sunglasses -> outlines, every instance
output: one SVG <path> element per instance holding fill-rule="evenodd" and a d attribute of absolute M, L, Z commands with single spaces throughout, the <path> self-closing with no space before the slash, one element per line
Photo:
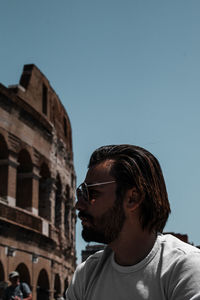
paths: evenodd
<path fill-rule="evenodd" d="M 88 188 L 98 186 L 105 185 L 117 182 L 115 181 L 109 181 L 105 182 L 91 184 L 87 184 L 84 182 L 78 186 L 78 188 L 76 190 L 77 199 L 80 200 L 84 201 L 89 203 L 90 201 L 89 192 Z"/>

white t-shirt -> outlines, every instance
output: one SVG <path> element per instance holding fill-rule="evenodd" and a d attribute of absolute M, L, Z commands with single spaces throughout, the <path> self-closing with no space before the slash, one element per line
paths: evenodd
<path fill-rule="evenodd" d="M 183 242 L 169 234 L 165 235 L 159 234 L 152 250 L 144 260 L 135 265 L 126 267 L 118 265 L 114 260 L 114 254 L 108 247 L 103 251 L 98 252 L 91 256 L 83 263 L 78 266 L 71 283 L 67 291 L 66 296 L 66 300 L 142 300 L 146 299 L 159 300 L 200 300 L 200 250 L 190 245 Z"/>

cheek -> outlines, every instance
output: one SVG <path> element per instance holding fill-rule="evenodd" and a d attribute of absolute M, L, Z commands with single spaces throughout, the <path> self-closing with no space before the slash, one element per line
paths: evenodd
<path fill-rule="evenodd" d="M 110 193 L 106 193 L 106 195 L 105 196 L 100 198 L 95 201 L 95 210 L 98 214 L 98 212 L 104 213 L 110 209 L 112 209 L 114 207 L 115 203 L 115 193 L 111 192 Z"/>
<path fill-rule="evenodd" d="M 92 208 L 90 212 L 89 212 L 93 217 L 94 218 L 99 219 L 99 220 L 105 215 L 106 215 L 109 210 L 113 208 L 113 205 L 108 206 L 107 204 L 105 205 L 103 205 L 95 203 Z"/>

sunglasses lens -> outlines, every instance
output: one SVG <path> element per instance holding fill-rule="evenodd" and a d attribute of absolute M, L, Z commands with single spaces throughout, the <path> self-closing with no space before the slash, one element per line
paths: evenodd
<path fill-rule="evenodd" d="M 77 188 L 77 191 L 76 192 L 78 200 L 81 200 L 88 201 L 88 194 L 86 185 L 83 183 Z"/>

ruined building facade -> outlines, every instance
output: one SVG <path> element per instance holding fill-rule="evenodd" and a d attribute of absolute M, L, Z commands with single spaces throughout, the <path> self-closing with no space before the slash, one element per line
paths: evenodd
<path fill-rule="evenodd" d="M 39 300 L 54 299 L 63 294 L 72 276 L 75 266 L 75 213 L 74 209 L 75 193 L 75 175 L 73 163 L 72 140 L 70 121 L 66 112 L 58 97 L 50 85 L 48 80 L 35 65 L 25 65 L 19 84 L 8 88 L 0 84 L 0 294 L 3 285 L 8 283 L 8 273 L 14 270 L 19 271 L 22 281 L 27 282 L 32 290 L 33 300 Z"/>

